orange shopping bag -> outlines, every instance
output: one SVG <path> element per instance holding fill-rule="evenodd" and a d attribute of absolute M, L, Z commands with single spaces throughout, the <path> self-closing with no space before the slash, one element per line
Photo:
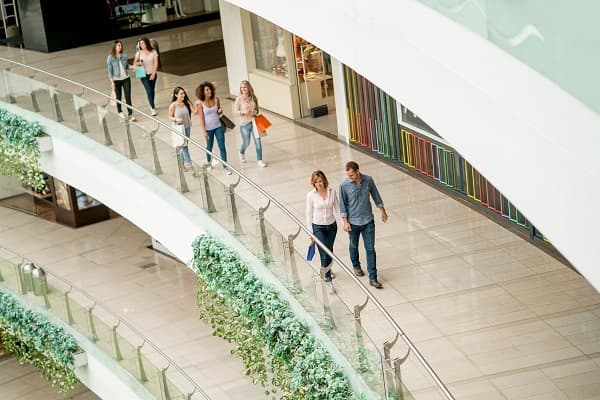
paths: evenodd
<path fill-rule="evenodd" d="M 273 124 L 262 114 L 258 114 L 255 118 L 257 129 L 259 133 L 265 132 L 267 128 L 268 128 Z"/>

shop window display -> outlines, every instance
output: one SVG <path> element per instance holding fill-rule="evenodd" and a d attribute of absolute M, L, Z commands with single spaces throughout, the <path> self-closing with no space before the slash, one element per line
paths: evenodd
<path fill-rule="evenodd" d="M 276 25 L 256 15 L 250 15 L 256 68 L 263 71 L 269 72 L 275 75 L 288 78 L 288 69 L 287 62 L 288 58 L 284 42 L 285 38 L 285 31 Z"/>
<path fill-rule="evenodd" d="M 315 45 L 296 35 L 295 34 L 293 39 L 296 70 L 300 87 L 301 97 L 301 108 L 303 116 L 310 115 L 314 117 L 327 114 L 329 108 L 334 109 L 333 90 L 333 84 L 331 68 L 331 60 L 328 54 L 324 52 Z"/>

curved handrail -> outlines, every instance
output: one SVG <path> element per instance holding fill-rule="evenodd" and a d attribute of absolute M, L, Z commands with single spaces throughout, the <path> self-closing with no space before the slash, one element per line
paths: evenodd
<path fill-rule="evenodd" d="M 70 294 L 73 288 L 80 293 L 93 303 L 92 309 L 99 306 L 107 313 L 118 321 L 117 322 L 116 327 L 120 324 L 124 325 L 142 340 L 142 346 L 145 342 L 152 347 L 162 358 L 168 362 L 168 365 L 165 369 L 172 365 L 176 369 L 178 373 L 190 383 L 194 389 L 190 394 L 198 392 L 207 400 L 211 399 L 199 385 L 176 363 L 156 345 L 131 324 L 84 290 L 76 286 L 66 279 L 50 271 L 37 262 L 32 257 L 27 257 L 14 251 L 4 247 L 0 247 L 3 250 L 22 260 L 32 261 L 38 267 L 42 267 L 44 271 L 47 275 L 51 276 L 64 284 L 69 288 L 64 294 Z"/>
<path fill-rule="evenodd" d="M 277 199 L 258 185 L 237 169 L 211 152 L 204 146 L 192 138 L 185 137 L 179 132 L 167 124 L 138 109 L 123 102 L 112 98 L 108 95 L 98 90 L 47 71 L 5 58 L 0 57 L 0 61 L 6 62 L 44 74 L 84 89 L 99 95 L 107 100 L 107 104 L 111 100 L 131 109 L 149 119 L 157 123 L 158 127 L 162 126 L 172 133 L 180 136 L 204 152 L 209 154 L 235 173 L 239 178 L 243 180 L 273 203 L 282 211 L 324 250 L 345 272 L 382 314 L 387 321 L 396 331 L 408 347 L 415 355 L 422 366 L 432 378 L 438 388 L 448 400 L 455 400 L 454 397 L 414 344 L 399 325 L 385 308 L 360 280 L 355 276 L 352 270 L 348 267 L 332 252 L 291 212 Z"/>

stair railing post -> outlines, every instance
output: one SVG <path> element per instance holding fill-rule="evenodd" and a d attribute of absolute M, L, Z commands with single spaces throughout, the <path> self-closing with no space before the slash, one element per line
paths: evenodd
<path fill-rule="evenodd" d="M 236 203 L 235 194 L 235 189 L 242 179 L 238 176 L 237 180 L 234 184 L 230 184 L 225 186 L 225 193 L 227 210 L 229 218 L 230 226 L 231 231 L 236 235 L 242 235 L 243 233 L 240 221 Z"/>

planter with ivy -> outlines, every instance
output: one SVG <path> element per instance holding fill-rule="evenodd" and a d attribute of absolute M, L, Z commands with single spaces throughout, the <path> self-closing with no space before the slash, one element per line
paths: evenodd
<path fill-rule="evenodd" d="M 46 378 L 63 393 L 68 393 L 78 382 L 75 372 L 73 353 L 79 350 L 75 338 L 66 333 L 63 328 L 50 322 L 43 314 L 26 309 L 11 295 L 0 291 L 0 340 L 6 350 L 14 353 L 21 363 L 30 363 Z"/>
<path fill-rule="evenodd" d="M 363 397 L 353 393 L 348 380 L 340 366 L 335 363 L 326 349 L 311 333 L 308 327 L 294 315 L 289 304 L 280 298 L 277 292 L 259 280 L 237 254 L 208 235 L 203 235 L 194 242 L 194 267 L 199 279 L 198 300 L 202 319 L 211 324 L 214 334 L 236 345 L 232 353 L 242 359 L 246 368 L 245 373 L 253 378 L 254 382 L 264 386 L 267 394 L 285 400 L 350 399 Z"/>
<path fill-rule="evenodd" d="M 26 185 L 37 191 L 42 190 L 45 185 L 43 173 L 40 167 L 40 149 L 38 143 L 39 138 L 43 137 L 43 132 L 41 126 L 35 122 L 30 122 L 3 109 L 0 109 L 0 174 L 7 176 L 16 176 Z"/>

